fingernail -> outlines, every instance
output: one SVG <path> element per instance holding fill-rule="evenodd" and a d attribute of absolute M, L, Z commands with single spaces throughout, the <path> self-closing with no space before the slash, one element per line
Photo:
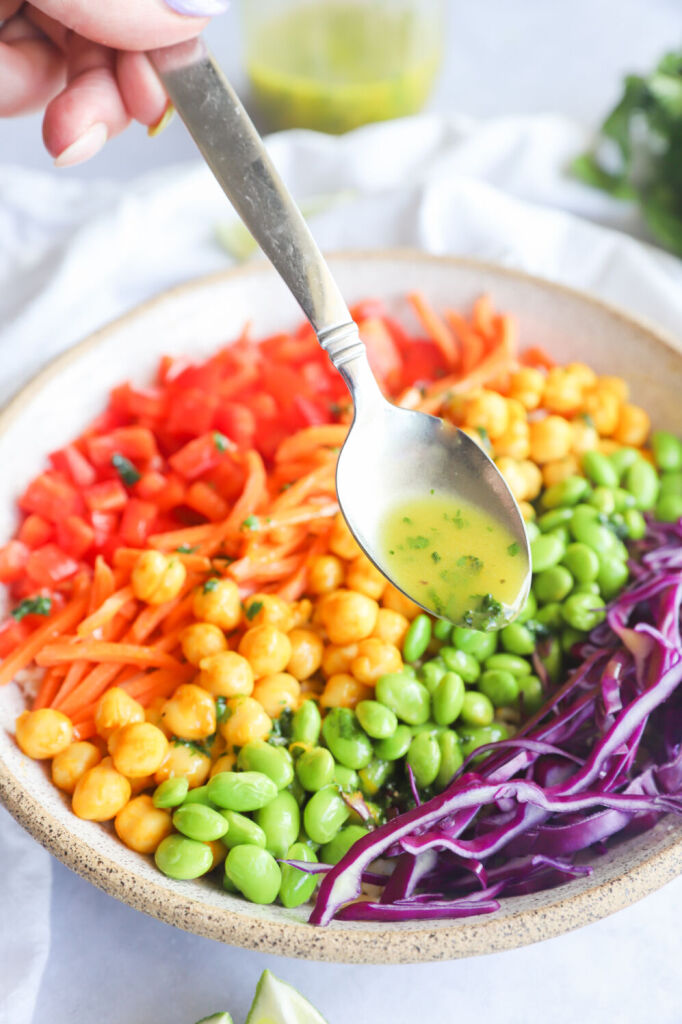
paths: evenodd
<path fill-rule="evenodd" d="M 54 163 L 55 167 L 66 167 L 75 165 L 85 161 L 97 153 L 106 143 L 108 136 L 107 126 L 102 121 L 94 124 L 55 158 Z"/>
<path fill-rule="evenodd" d="M 147 133 L 149 137 L 154 137 L 160 134 L 167 126 L 173 118 L 175 109 L 169 101 L 160 119 L 155 124 L 148 126 Z"/>
<path fill-rule="evenodd" d="M 198 17 L 212 17 L 224 13 L 228 9 L 230 0 L 166 0 L 166 4 L 179 14 Z"/>

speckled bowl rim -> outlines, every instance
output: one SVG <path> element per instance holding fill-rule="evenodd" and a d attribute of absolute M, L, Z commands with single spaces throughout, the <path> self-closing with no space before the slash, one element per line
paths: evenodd
<path fill-rule="evenodd" d="M 627 906 L 666 884 L 682 872 L 682 829 L 662 821 L 656 827 L 655 850 L 638 858 L 627 873 L 576 889 L 569 884 L 553 889 L 542 905 L 526 907 L 516 912 L 452 922 L 382 925 L 336 922 L 324 929 L 286 918 L 265 921 L 247 911 L 217 910 L 197 898 L 178 893 L 166 885 L 149 881 L 101 854 L 62 824 L 32 795 L 0 757 L 0 800 L 17 822 L 62 863 L 110 895 L 136 909 L 189 932 L 244 948 L 299 958 L 348 963 L 408 963 L 444 960 L 503 951 L 543 940 L 596 921 Z M 331 259 L 368 261 L 397 260 L 444 265 L 492 273 L 523 281 L 592 306 L 646 334 L 653 349 L 680 354 L 679 345 L 662 331 L 584 292 L 510 268 L 468 258 L 429 255 L 413 249 L 342 251 L 330 254 Z M 4 431 L 45 382 L 138 315 L 180 293 L 259 271 L 263 264 L 254 263 L 192 280 L 167 290 L 105 326 L 48 363 L 0 412 L 0 432 Z"/>

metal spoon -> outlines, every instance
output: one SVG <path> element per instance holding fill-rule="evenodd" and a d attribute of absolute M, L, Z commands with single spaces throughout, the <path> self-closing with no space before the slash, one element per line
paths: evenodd
<path fill-rule="evenodd" d="M 151 59 L 173 103 L 226 195 L 294 296 L 312 326 L 321 345 L 348 385 L 355 407 L 353 423 L 339 457 L 336 480 L 339 503 L 353 535 L 372 562 L 404 593 L 382 554 L 381 527 L 387 513 L 403 499 L 435 492 L 454 495 L 492 514 L 510 532 L 525 563 L 525 581 L 514 604 L 505 608 L 508 622 L 522 609 L 530 584 L 530 554 L 526 532 L 518 506 L 496 466 L 473 440 L 450 424 L 429 415 L 396 407 L 383 397 L 369 365 L 366 350 L 340 292 L 300 212 L 277 173 L 250 118 L 201 39 L 151 52 Z M 439 614 L 420 597 L 407 594 L 429 612 Z"/>

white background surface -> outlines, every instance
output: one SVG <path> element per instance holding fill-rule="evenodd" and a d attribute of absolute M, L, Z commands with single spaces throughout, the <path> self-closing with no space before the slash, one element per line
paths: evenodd
<path fill-rule="evenodd" d="M 190 936 L 141 915 L 100 893 L 53 861 L 50 952 L 38 996 L 34 1024 L 188 1024 L 216 1009 L 229 1008 L 240 1024 L 258 976 L 266 966 L 304 990 L 333 1024 L 406 1024 L 427 1015 L 434 1024 L 473 1020 L 487 1024 L 525 1024 L 548 1020 L 555 1024 L 645 1024 L 678 1024 L 682 1019 L 680 987 L 682 880 L 608 920 L 538 946 L 472 961 L 390 968 L 306 964 L 248 953 Z M 616 95 L 618 78 L 627 70 L 648 67 L 661 51 L 679 43 L 682 15 L 679 0 L 478 0 L 451 3 L 449 60 L 431 105 L 433 110 L 481 115 L 552 111 L 566 113 L 587 123 L 596 119 Z M 194 157 L 178 123 L 157 140 L 148 141 L 141 131 L 127 133 L 84 169 L 62 173 L 62 178 L 127 178 L 158 165 Z M 37 119 L 0 125 L 0 161 L 49 170 L 49 161 L 40 149 Z M 213 46 L 238 83 L 235 11 L 212 27 Z M 472 235 L 469 250 L 497 256 L 484 246 L 485 230 Z M 525 262 L 527 269 L 543 271 L 543 250 L 541 244 Z M 2 909 L 4 878 L 0 880 L 0 933 L 15 930 Z M 592 273 L 593 286 L 609 285 L 607 270 Z M 546 239 L 561 237 L 558 228 L 545 216 Z M 470 184 L 461 194 L 480 199 L 486 195 Z M 573 194 L 565 190 L 556 204 L 570 206 Z M 15 826 L 0 812 L 6 835 Z M 598 219 L 609 220 L 610 208 L 602 209 Z M 475 159 L 467 173 L 477 175 Z M 4 237 L 0 232 L 0 271 Z M 591 252 L 590 233 L 583 238 Z M 159 267 L 159 288 L 165 280 Z"/>

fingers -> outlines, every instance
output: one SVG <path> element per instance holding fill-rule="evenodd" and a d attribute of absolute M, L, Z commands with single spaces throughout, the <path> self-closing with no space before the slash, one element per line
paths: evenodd
<path fill-rule="evenodd" d="M 198 35 L 208 23 L 208 19 L 182 15 L 174 11 L 162 0 L 78 0 L 33 0 L 34 6 L 80 35 L 114 49 L 140 51 L 171 45 Z"/>
<path fill-rule="evenodd" d="M 116 74 L 121 94 L 127 110 L 131 117 L 145 125 L 155 125 L 162 118 L 167 106 L 168 98 L 146 55 L 141 53 L 121 52 L 116 55 Z"/>
<path fill-rule="evenodd" d="M 65 78 L 65 67 L 63 57 L 59 50 L 38 31 L 29 21 L 21 17 L 15 17 L 0 30 L 0 118 L 26 113 L 44 106 L 63 85 Z M 0 14 L 10 10 L 9 4 L 4 9 L 0 0 Z"/>
<path fill-rule="evenodd" d="M 56 166 L 70 166 L 90 158 L 103 146 L 107 139 L 119 134 L 131 120 L 123 100 L 114 71 L 114 54 L 109 50 L 75 36 L 69 38 L 67 54 L 68 83 L 65 89 L 47 105 L 43 123 L 43 137 L 47 149 L 55 158 Z"/>
<path fill-rule="evenodd" d="M 23 0 L 0 0 L 0 22 L 6 21 L 16 13 L 22 5 Z"/>

